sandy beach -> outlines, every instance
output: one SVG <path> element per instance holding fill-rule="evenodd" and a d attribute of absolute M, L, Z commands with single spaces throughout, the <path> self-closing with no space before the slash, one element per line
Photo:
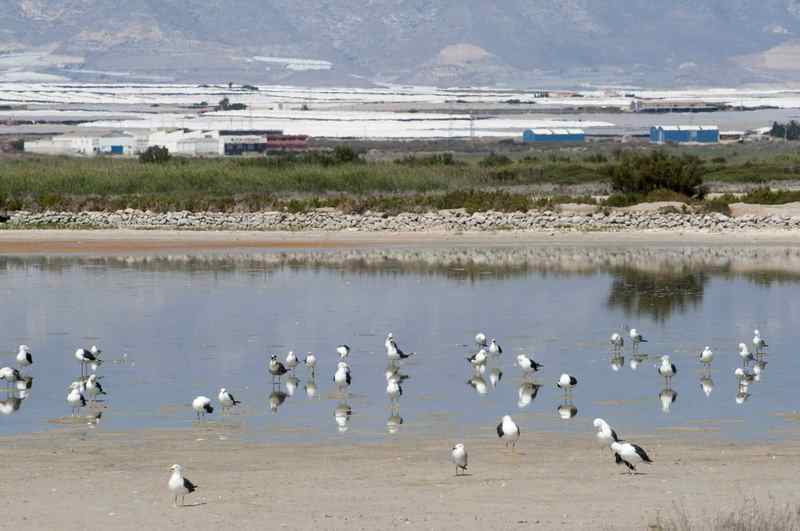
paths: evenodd
<path fill-rule="evenodd" d="M 348 231 L 332 232 L 224 231 L 130 230 L 0 230 L 0 253 L 13 254 L 96 254 L 203 251 L 242 249 L 285 249 L 396 246 L 412 246 L 552 245 L 622 246 L 675 245 L 749 245 L 794 246 L 800 245 L 800 231 L 772 230 L 739 231 L 722 233 L 695 231 L 556 232 L 389 232 L 377 233 Z"/>
<path fill-rule="evenodd" d="M 289 445 L 241 443 L 231 427 L 213 423 L 201 423 L 182 431 L 151 431 L 115 434 L 81 428 L 3 439 L 5 480 L 0 486 L 5 511 L 4 524 L 10 529 L 344 529 L 646 529 L 678 507 L 693 519 L 708 519 L 756 500 L 762 507 L 794 501 L 800 442 L 771 445 L 714 442 L 696 434 L 635 437 L 656 462 L 633 477 L 614 464 L 609 452 L 596 446 L 591 429 L 584 439 L 526 431 L 513 455 L 487 430 L 466 442 L 470 457 L 469 475 L 456 478 L 447 453 L 453 441 L 433 439 L 391 441 L 378 445 Z M 189 507 L 173 509 L 166 485 L 171 463 L 180 462 L 200 489 L 186 499 Z"/>

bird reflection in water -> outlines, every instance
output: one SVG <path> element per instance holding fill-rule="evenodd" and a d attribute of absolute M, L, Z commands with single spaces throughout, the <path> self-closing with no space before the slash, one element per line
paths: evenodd
<path fill-rule="evenodd" d="M 637 353 L 632 356 L 629 363 L 631 370 L 636 371 L 640 367 L 641 363 L 645 361 L 649 356 L 646 354 Z"/>
<path fill-rule="evenodd" d="M 12 415 L 18 411 L 22 403 L 22 399 L 18 397 L 14 396 L 9 396 L 4 400 L 0 401 L 0 414 L 5 415 Z"/>
<path fill-rule="evenodd" d="M 352 409 L 350 405 L 345 402 L 341 402 L 335 407 L 334 414 L 334 418 L 339 432 L 342 433 L 348 431 L 349 427 L 350 418 L 352 414 Z"/>
<path fill-rule="evenodd" d="M 567 399 L 557 407 L 557 412 L 559 416 L 562 420 L 569 420 L 573 418 L 577 415 L 578 411 L 577 407 L 572 403 L 571 399 Z"/>
<path fill-rule="evenodd" d="M 610 360 L 611 369 L 615 372 L 619 372 L 624 365 L 625 361 L 625 357 L 620 353 L 615 353 Z"/>
<path fill-rule="evenodd" d="M 465 382 L 470 386 L 480 395 L 486 395 L 488 392 L 488 388 L 486 380 L 480 375 L 475 375 Z"/>
<path fill-rule="evenodd" d="M 315 399 L 317 396 L 317 384 L 313 378 L 305 383 L 305 388 L 306 396 L 310 399 Z"/>
<path fill-rule="evenodd" d="M 492 368 L 489 372 L 489 381 L 492 387 L 492 388 L 496 388 L 503 376 L 503 371 L 498 368 Z"/>
<path fill-rule="evenodd" d="M 282 391 L 277 390 L 272 392 L 269 396 L 269 406 L 272 413 L 277 413 L 280 406 L 284 403 L 286 399 L 289 395 Z"/>
<path fill-rule="evenodd" d="M 541 385 L 528 381 L 523 381 L 518 388 L 518 406 L 521 410 L 526 407 L 535 400 L 541 387 Z"/>
<path fill-rule="evenodd" d="M 296 376 L 290 375 L 286 380 L 284 384 L 285 385 L 286 393 L 289 397 L 293 397 L 296 391 L 300 381 Z"/>
<path fill-rule="evenodd" d="M 703 375 L 700 379 L 701 388 L 706 397 L 710 397 L 713 391 L 714 387 L 714 382 L 710 375 Z"/>
<path fill-rule="evenodd" d="M 659 397 L 661 404 L 661 408 L 663 413 L 669 413 L 671 407 L 676 401 L 678 396 L 677 392 L 670 387 L 668 387 L 659 392 Z"/>

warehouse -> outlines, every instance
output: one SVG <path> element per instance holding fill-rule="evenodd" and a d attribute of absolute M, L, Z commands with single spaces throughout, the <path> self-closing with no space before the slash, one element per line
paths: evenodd
<path fill-rule="evenodd" d="M 650 142 L 654 144 L 660 144 L 673 143 L 677 144 L 696 143 L 708 144 L 719 143 L 720 139 L 720 134 L 718 126 L 679 126 L 675 125 L 661 126 L 653 126 L 650 131 Z"/>
<path fill-rule="evenodd" d="M 581 143 L 585 142 L 585 132 L 581 129 L 538 129 L 528 129 L 523 134 L 523 142 L 528 143 L 546 143 L 550 142 L 571 143 Z"/>

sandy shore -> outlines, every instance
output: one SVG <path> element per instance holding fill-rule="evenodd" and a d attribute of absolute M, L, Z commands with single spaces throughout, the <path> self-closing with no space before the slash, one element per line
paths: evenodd
<path fill-rule="evenodd" d="M 685 438 L 662 442 L 652 437 L 637 438 L 656 462 L 636 476 L 628 476 L 594 442 L 592 432 L 583 439 L 525 432 L 513 456 L 488 432 L 466 443 L 470 454 L 470 475 L 456 478 L 447 458 L 451 440 L 407 440 L 376 445 L 331 445 L 299 446 L 243 443 L 224 426 L 210 424 L 181 431 L 154 431 L 114 434 L 78 429 L 2 439 L 5 482 L 0 482 L 0 498 L 5 508 L 3 520 L 8 529 L 355 529 L 647 529 L 660 515 L 674 514 L 674 506 L 682 507 L 693 519 L 716 516 L 720 511 L 734 510 L 749 496 L 764 506 L 795 501 L 800 442 L 771 445 L 723 444 Z M 201 488 L 186 500 L 194 506 L 174 509 L 166 487 L 171 463 L 184 464 L 188 476 Z"/>
<path fill-rule="evenodd" d="M 1 230 L 0 235 L 0 253 L 12 254 L 69 253 L 131 253 L 284 248 L 290 249 L 383 246 L 420 246 L 463 245 L 470 246 L 493 245 L 646 245 L 759 245 L 800 246 L 800 231 L 765 230 L 718 233 L 695 231 L 560 232 L 415 232 L 411 233 L 327 232 L 168 231 L 132 230 Z"/>

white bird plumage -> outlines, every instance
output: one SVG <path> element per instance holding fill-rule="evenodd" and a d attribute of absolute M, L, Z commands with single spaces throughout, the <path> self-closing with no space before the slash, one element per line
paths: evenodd
<path fill-rule="evenodd" d="M 709 346 L 706 346 L 700 354 L 699 359 L 701 363 L 707 366 L 710 365 L 714 358 L 714 354 L 712 350 Z"/>
<path fill-rule="evenodd" d="M 33 359 L 29 345 L 19 345 L 18 350 L 16 357 L 17 364 L 21 367 L 25 367 L 29 366 L 33 364 Z"/>
<path fill-rule="evenodd" d="M 199 419 L 202 416 L 213 413 L 214 409 L 209 398 L 204 396 L 197 396 L 192 402 L 192 407 Z"/>
<path fill-rule="evenodd" d="M 173 506 L 178 507 L 178 500 L 180 500 L 180 505 L 183 506 L 185 496 L 195 491 L 198 488 L 193 483 L 183 476 L 183 469 L 181 465 L 175 464 L 170 467 L 172 473 L 168 482 L 168 487 L 173 497 Z"/>
<path fill-rule="evenodd" d="M 511 444 L 512 452 L 513 452 L 516 444 L 520 437 L 520 430 L 518 425 L 513 420 L 511 416 L 506 415 L 502 417 L 501 421 L 497 426 L 496 430 L 499 438 L 504 441 L 507 448 Z"/>
<path fill-rule="evenodd" d="M 452 448 L 451 453 L 451 459 L 454 464 L 456 468 L 456 476 L 458 476 L 461 471 L 466 471 L 468 466 L 468 455 L 465 447 L 463 443 L 458 443 Z"/>

